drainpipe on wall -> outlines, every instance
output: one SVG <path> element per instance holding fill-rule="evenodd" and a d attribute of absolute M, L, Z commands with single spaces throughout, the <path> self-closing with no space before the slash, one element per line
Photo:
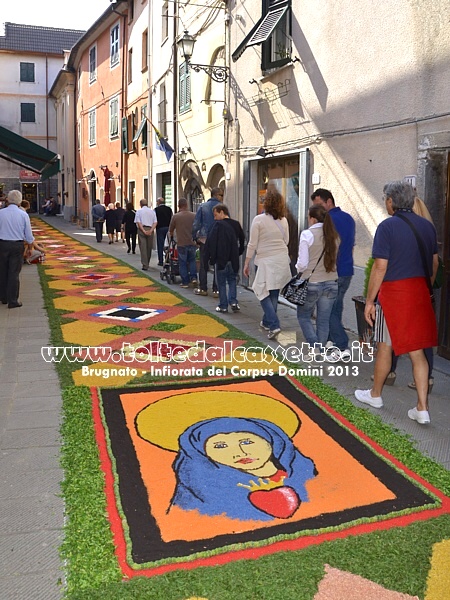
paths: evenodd
<path fill-rule="evenodd" d="M 123 34 L 122 67 L 122 101 L 121 112 L 122 118 L 124 117 L 128 118 L 126 113 L 127 109 L 127 96 L 126 71 L 127 43 L 128 39 L 127 30 L 127 21 L 128 15 L 127 13 L 123 15 Z M 121 172 L 122 204 L 124 197 L 129 201 L 133 201 L 128 197 L 128 155 L 125 156 L 122 147 L 122 120 L 121 118 L 120 127 L 121 142 L 120 147 L 121 157 L 120 161 L 121 167 Z M 127 133 L 128 135 L 128 128 Z"/>
<path fill-rule="evenodd" d="M 49 122 L 48 99 L 48 91 L 49 93 L 48 84 L 48 56 L 46 53 L 45 57 L 46 63 L 46 85 L 45 89 L 46 109 L 46 148 L 49 149 Z M 48 178 L 47 183 L 47 196 L 50 196 L 50 181 Z"/>
<path fill-rule="evenodd" d="M 178 29 L 178 0 L 175 0 L 174 5 L 173 34 L 173 125 L 174 157 L 173 170 L 173 183 L 172 187 L 173 191 L 173 210 L 176 211 L 178 206 L 178 125 L 178 49 L 177 45 Z"/>
<path fill-rule="evenodd" d="M 153 12 L 152 8 L 153 4 L 152 0 L 149 0 L 148 5 L 148 25 L 147 30 L 148 34 L 147 41 L 148 46 L 147 50 L 148 80 L 148 100 L 147 117 L 153 123 L 152 102 L 152 91 L 153 69 L 152 59 L 153 37 L 153 29 L 151 19 Z M 148 123 L 146 124 L 147 132 L 147 169 L 148 193 L 149 203 L 153 203 L 153 166 L 152 162 L 153 156 L 153 146 L 152 142 L 153 138 L 153 128 L 149 136 Z"/>

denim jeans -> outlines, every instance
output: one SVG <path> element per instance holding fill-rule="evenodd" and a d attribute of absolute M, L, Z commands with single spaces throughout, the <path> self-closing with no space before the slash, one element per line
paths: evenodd
<path fill-rule="evenodd" d="M 344 297 L 351 283 L 352 276 L 343 276 L 338 278 L 338 293 L 331 312 L 330 319 L 330 323 L 329 338 L 338 349 L 345 350 L 348 346 L 349 339 L 342 324 L 343 303 Z"/>
<path fill-rule="evenodd" d="M 189 245 L 187 246 L 178 246 L 179 273 L 182 280 L 182 284 L 187 285 L 191 281 L 197 279 L 196 264 L 196 245 Z"/>
<path fill-rule="evenodd" d="M 278 300 L 280 289 L 276 289 L 274 290 L 269 290 L 269 295 L 260 301 L 261 306 L 264 312 L 262 322 L 264 326 L 269 328 L 272 331 L 276 329 L 280 328 L 280 322 L 277 313 Z"/>
<path fill-rule="evenodd" d="M 304 306 L 297 306 L 297 318 L 303 334 L 307 342 L 313 347 L 315 343 L 319 343 L 325 346 L 328 339 L 330 323 L 330 315 L 336 298 L 338 293 L 338 285 L 337 281 L 324 281 L 326 282 L 309 283 L 306 300 Z M 315 330 L 312 321 L 312 317 L 315 307 L 317 307 L 316 322 L 316 328 Z"/>
<path fill-rule="evenodd" d="M 206 248 L 204 243 L 200 242 L 199 245 L 200 254 L 199 277 L 199 288 L 204 291 L 207 291 L 207 275 L 209 268 L 209 261 L 205 259 L 207 258 Z M 216 271 L 214 268 L 213 282 L 212 287 L 213 291 L 217 291 L 217 285 L 215 271 Z"/>
<path fill-rule="evenodd" d="M 228 261 L 224 269 L 219 270 L 216 266 L 216 278 L 219 294 L 219 307 L 223 309 L 228 309 L 228 304 L 232 305 L 237 304 L 237 273 L 233 271 L 232 265 L 230 261 Z M 228 282 L 228 298 L 226 286 Z"/>
<path fill-rule="evenodd" d="M 102 241 L 103 233 L 103 221 L 101 222 L 95 221 L 94 224 L 95 232 L 96 236 L 96 240 L 97 242 L 101 242 Z"/>
<path fill-rule="evenodd" d="M 164 227 L 156 228 L 157 246 L 158 259 L 158 263 L 163 263 L 164 257 L 164 243 L 169 229 L 168 225 L 167 227 Z"/>

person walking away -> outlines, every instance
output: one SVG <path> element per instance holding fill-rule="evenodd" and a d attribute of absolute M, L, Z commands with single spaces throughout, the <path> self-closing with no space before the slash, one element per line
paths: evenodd
<path fill-rule="evenodd" d="M 114 204 L 110 203 L 107 208 L 105 216 L 106 226 L 106 230 L 109 240 L 109 244 L 114 244 L 114 239 L 116 228 L 116 214 Z"/>
<path fill-rule="evenodd" d="M 268 332 L 268 338 L 273 339 L 280 333 L 281 329 L 277 311 L 279 292 L 291 280 L 290 259 L 288 251 L 289 235 L 288 223 L 285 214 L 285 201 L 281 194 L 274 189 L 270 189 L 266 193 L 264 200 L 264 213 L 256 216 L 252 222 L 243 273 L 248 277 L 250 272 L 250 261 L 254 256 L 254 263 L 257 268 L 252 288 L 263 309 L 263 317 L 260 326 Z"/>
<path fill-rule="evenodd" d="M 125 213 L 125 209 L 121 206 L 119 202 L 116 202 L 115 206 L 116 224 L 116 230 L 115 241 L 118 242 L 119 240 L 119 233 L 123 244 L 125 242 L 124 231 L 122 224 L 123 217 Z"/>
<path fill-rule="evenodd" d="M 103 234 L 103 224 L 105 220 L 106 213 L 106 209 L 104 205 L 100 203 L 100 199 L 96 199 L 94 206 L 92 208 L 92 218 L 95 230 L 96 240 L 99 244 L 102 240 Z"/>
<path fill-rule="evenodd" d="M 384 383 L 391 367 L 392 349 L 397 356 L 408 353 L 412 362 L 417 394 L 417 406 L 408 411 L 409 418 L 421 424 L 431 423 L 428 407 L 428 382 L 429 368 L 423 349 L 437 346 L 437 326 L 430 291 L 438 268 L 437 237 L 433 224 L 413 212 L 414 189 L 405 181 L 395 181 L 385 185 L 383 191 L 387 212 L 391 217 L 381 222 L 376 231 L 372 251 L 374 262 L 369 281 L 364 317 L 371 326 L 375 325 L 374 337 L 377 344 L 377 352 L 374 370 L 374 382 L 372 388 L 367 390 L 355 390 L 355 396 L 358 401 L 376 408 L 384 406 L 381 394 Z M 374 304 L 378 295 L 378 306 Z"/>
<path fill-rule="evenodd" d="M 171 208 L 165 205 L 165 200 L 162 196 L 157 199 L 157 206 L 155 209 L 157 220 L 156 232 L 158 259 L 158 266 L 163 266 L 164 248 L 165 241 L 169 228 L 170 222 L 174 213 Z"/>
<path fill-rule="evenodd" d="M 157 223 L 156 215 L 154 210 L 148 207 L 147 199 L 140 199 L 140 209 L 136 210 L 135 222 L 137 226 L 139 247 L 140 251 L 142 266 L 142 270 L 148 270 L 152 252 L 154 233 Z"/>
<path fill-rule="evenodd" d="M 244 233 L 239 222 L 230 218 L 228 207 L 220 203 L 214 206 L 213 211 L 215 222 L 208 236 L 206 244 L 206 251 L 208 259 L 215 266 L 216 272 L 216 278 L 219 294 L 219 304 L 216 308 L 216 312 L 227 313 L 229 304 L 233 312 L 238 312 L 240 308 L 237 299 L 237 277 L 239 269 L 239 256 L 244 252 L 245 239 Z M 227 294 L 227 282 L 228 284 L 228 297 Z"/>
<path fill-rule="evenodd" d="M 19 208 L 22 198 L 21 191 L 13 190 L 8 193 L 8 206 L 0 211 L 0 291 L 2 304 L 7 304 L 9 309 L 21 307 L 22 303 L 18 301 L 20 285 L 20 273 L 24 260 L 24 246 L 27 245 L 27 251 L 25 255 L 27 259 L 32 250 L 34 239 L 28 214 Z"/>
<path fill-rule="evenodd" d="M 127 253 L 131 253 L 135 254 L 136 247 L 137 229 L 135 222 L 136 211 L 135 211 L 132 203 L 127 201 L 126 205 L 126 209 L 122 218 L 122 227 L 124 228 L 125 238 L 127 245 Z"/>
<path fill-rule="evenodd" d="M 169 225 L 169 235 L 172 236 L 176 233 L 178 256 L 179 272 L 181 279 L 180 287 L 184 288 L 188 288 L 190 283 L 195 286 L 197 285 L 196 252 L 197 248 L 192 237 L 192 229 L 195 217 L 194 213 L 188 210 L 188 201 L 184 198 L 180 198 L 178 202 L 178 212 L 173 215 Z"/>
<path fill-rule="evenodd" d="M 342 322 L 344 299 L 346 293 L 349 287 L 354 273 L 353 250 L 355 243 L 355 222 L 352 216 L 335 205 L 335 200 L 330 190 L 319 188 L 311 194 L 311 199 L 314 205 L 322 205 L 332 218 L 334 226 L 340 238 L 340 243 L 337 258 L 338 292 L 330 316 L 330 327 L 329 338 L 340 351 L 342 359 L 351 355 L 348 346 L 349 339 Z"/>
<path fill-rule="evenodd" d="M 207 296 L 207 273 L 209 268 L 209 264 L 205 258 L 205 245 L 208 234 L 214 223 L 213 209 L 219 202 L 223 202 L 224 192 L 220 187 L 216 187 L 211 190 L 211 197 L 207 202 L 200 205 L 196 214 L 193 226 L 192 235 L 199 248 L 200 252 L 199 281 L 199 287 L 193 291 L 197 295 Z M 217 286 L 214 275 L 213 282 L 213 297 L 218 297 Z"/>
<path fill-rule="evenodd" d="M 298 258 L 296 265 L 297 272 L 302 274 L 303 279 L 309 279 L 305 304 L 297 306 L 297 317 L 302 332 L 312 351 L 323 354 L 329 336 L 330 324 L 330 317 L 338 292 L 338 279 L 336 263 L 338 251 L 339 238 L 330 215 L 322 205 L 314 205 L 309 208 L 308 215 L 309 228 L 303 231 L 300 236 Z M 313 325 L 312 316 L 316 309 L 316 329 Z"/>

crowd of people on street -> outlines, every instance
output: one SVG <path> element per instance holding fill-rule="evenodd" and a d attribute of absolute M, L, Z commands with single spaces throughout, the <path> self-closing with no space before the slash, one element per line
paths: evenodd
<path fill-rule="evenodd" d="M 375 234 L 372 251 L 373 262 L 365 305 L 365 319 L 374 329 L 374 340 L 377 350 L 371 389 L 354 391 L 359 402 L 375 408 L 383 407 L 382 388 L 394 382 L 398 355 L 410 354 L 414 379 L 409 386 L 417 391 L 417 404 L 407 415 L 420 424 L 429 424 L 428 397 L 433 385 L 433 349 L 437 344 L 437 328 L 433 302 L 433 285 L 439 266 L 436 231 L 426 207 L 409 184 L 402 180 L 385 184 L 383 192 L 388 218 L 380 223 Z M 163 266 L 167 247 L 175 239 L 182 288 L 193 286 L 194 295 L 208 296 L 208 273 L 213 266 L 212 294 L 218 300 L 217 313 L 239 312 L 237 289 L 241 257 L 245 248 L 245 237 L 241 224 L 230 216 L 222 187 L 212 188 L 211 198 L 200 205 L 196 213 L 189 210 L 187 200 L 180 197 L 175 215 L 160 197 L 154 211 L 143 198 L 137 211 L 131 202 L 105 205 L 97 199 L 91 211 L 97 243 L 102 241 L 104 222 L 110 245 L 120 241 L 127 245 L 127 252 L 135 254 L 137 239 L 143 271 L 148 271 L 156 232 L 158 267 Z M 350 359 L 349 339 L 342 322 L 344 299 L 353 275 L 353 250 L 355 243 L 355 222 L 353 217 L 336 206 L 332 192 L 320 187 L 313 192 L 308 213 L 308 227 L 300 234 L 295 272 L 308 281 L 304 302 L 296 307 L 299 326 L 314 358 L 318 354 L 330 363 Z M 265 192 L 263 211 L 252 220 L 242 273 L 249 281 L 262 310 L 261 328 L 267 331 L 268 339 L 276 339 L 282 328 L 277 311 L 280 293 L 293 276 L 292 267 L 295 261 L 289 252 L 289 233 L 285 199 L 274 187 Z M 0 213 L 0 301 L 11 309 L 23 306 L 19 300 L 19 276 L 23 263 L 41 262 L 46 250 L 34 240 L 28 214 L 29 204 L 16 189 L 9 192 Z"/>

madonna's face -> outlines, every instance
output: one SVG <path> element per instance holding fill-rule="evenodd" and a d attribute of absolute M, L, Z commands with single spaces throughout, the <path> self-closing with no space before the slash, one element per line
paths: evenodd
<path fill-rule="evenodd" d="M 260 468 L 266 464 L 270 459 L 272 455 L 272 448 L 269 442 L 256 434 L 245 432 L 233 432 L 224 434 L 220 433 L 210 437 L 205 444 L 205 454 L 212 460 L 218 463 L 245 471 L 252 471 Z"/>

